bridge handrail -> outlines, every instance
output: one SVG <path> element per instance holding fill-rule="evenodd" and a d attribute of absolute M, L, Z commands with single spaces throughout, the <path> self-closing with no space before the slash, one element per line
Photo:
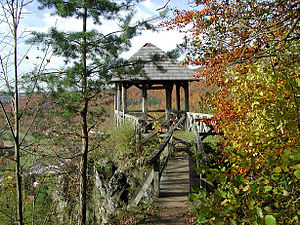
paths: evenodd
<path fill-rule="evenodd" d="M 128 206 L 128 207 L 135 206 L 137 205 L 146 191 L 149 186 L 153 183 L 154 191 L 154 195 L 157 196 L 159 195 L 159 182 L 163 169 L 164 169 L 170 155 L 170 150 L 169 145 L 172 140 L 173 131 L 185 120 L 185 117 L 183 117 L 174 125 L 172 124 L 169 129 L 168 133 L 164 140 L 162 142 L 148 159 L 146 160 L 146 164 L 150 165 L 150 167 L 144 179 L 141 184 L 136 191 Z M 166 156 L 167 155 L 162 164 L 160 164 L 160 157 L 161 153 L 165 150 L 167 150 Z"/>
<path fill-rule="evenodd" d="M 169 143 L 171 138 L 173 134 L 173 131 L 185 120 L 185 116 L 183 116 L 175 125 L 171 125 L 168 133 L 164 140 L 162 142 L 153 153 L 148 159 L 147 162 L 149 164 L 153 163 L 156 159 L 157 160 L 161 153 L 165 148 L 168 143 Z"/>
<path fill-rule="evenodd" d="M 173 130 L 174 130 L 173 126 L 170 126 L 169 132 L 168 133 L 166 137 L 153 153 L 147 160 L 147 164 L 151 164 L 157 161 L 157 160 L 162 152 L 165 148 L 167 144 L 168 144 L 173 134 Z"/>

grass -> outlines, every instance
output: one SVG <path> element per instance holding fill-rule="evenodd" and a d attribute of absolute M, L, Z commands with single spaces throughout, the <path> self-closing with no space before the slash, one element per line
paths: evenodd
<path fill-rule="evenodd" d="M 184 140 L 190 141 L 194 140 L 194 133 L 191 131 L 175 131 L 173 135 L 175 135 L 173 136 Z"/>
<path fill-rule="evenodd" d="M 207 137 L 203 140 L 204 145 L 205 144 L 207 144 L 214 149 L 216 149 L 218 144 L 223 140 L 218 136 L 216 135 L 212 135 Z"/>

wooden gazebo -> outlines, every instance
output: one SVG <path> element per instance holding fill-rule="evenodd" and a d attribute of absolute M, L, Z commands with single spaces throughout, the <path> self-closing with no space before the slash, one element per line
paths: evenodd
<path fill-rule="evenodd" d="M 146 43 L 143 47 L 138 50 L 129 60 L 133 61 L 140 59 L 147 62 L 144 66 L 143 73 L 137 75 L 131 76 L 122 75 L 113 77 L 112 80 L 115 84 L 115 102 L 114 107 L 116 120 L 119 121 L 119 116 L 123 117 L 128 114 L 133 114 L 135 115 L 140 114 L 142 119 L 146 121 L 148 120 L 148 112 L 158 112 L 165 111 L 166 120 L 169 120 L 172 107 L 172 92 L 174 85 L 176 88 L 176 109 L 173 111 L 178 115 L 189 111 L 189 82 L 198 81 L 192 76 L 195 72 L 189 68 L 184 66 L 179 66 L 178 62 L 167 57 L 166 53 L 157 47 L 150 43 Z M 129 112 L 127 108 L 127 89 L 134 85 L 141 90 L 142 96 L 142 106 L 140 112 Z M 161 90 L 165 90 L 165 110 L 148 110 L 147 95 L 147 90 Z M 182 87 L 184 91 L 184 109 L 180 109 L 180 88 Z M 153 62 L 153 55 L 162 56 L 162 60 Z"/>

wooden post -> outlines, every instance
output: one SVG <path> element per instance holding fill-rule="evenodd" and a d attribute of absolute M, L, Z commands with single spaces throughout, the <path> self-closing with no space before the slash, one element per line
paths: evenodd
<path fill-rule="evenodd" d="M 155 197 L 159 197 L 159 172 L 160 172 L 159 168 L 160 162 L 158 158 L 157 160 L 153 165 L 154 174 L 153 175 L 153 187 L 154 195 Z"/>
<path fill-rule="evenodd" d="M 117 91 L 116 96 L 116 106 L 117 116 L 116 118 L 117 126 L 119 126 L 120 120 L 120 110 L 121 106 L 120 95 L 120 84 L 118 83 L 116 83 L 116 93 Z"/>
<path fill-rule="evenodd" d="M 166 106 L 165 110 L 166 116 L 166 120 L 169 120 L 170 118 L 170 111 L 172 107 L 172 93 L 173 85 L 169 83 L 166 84 L 166 90 L 165 88 L 166 92 L 165 98 Z"/>
<path fill-rule="evenodd" d="M 148 109 L 147 96 L 147 89 L 146 84 L 143 84 L 142 87 L 142 107 L 143 119 L 146 120 L 147 120 Z"/>
<path fill-rule="evenodd" d="M 179 83 L 177 83 L 176 86 L 176 107 L 177 109 L 178 115 L 179 117 L 180 105 L 180 87 L 181 87 Z"/>
<path fill-rule="evenodd" d="M 189 112 L 189 84 L 187 80 L 183 85 L 185 98 L 183 99 L 185 99 L 184 104 L 184 109 L 185 113 Z M 185 125 L 185 129 L 188 130 L 189 123 L 187 118 L 186 116 Z"/>
<path fill-rule="evenodd" d="M 117 83 L 115 83 L 114 94 L 114 111 L 118 110 L 117 109 Z"/>
<path fill-rule="evenodd" d="M 123 117 L 125 117 L 125 115 L 127 112 L 127 88 L 126 88 L 124 83 L 122 83 L 122 107 Z"/>
<path fill-rule="evenodd" d="M 189 86 L 188 81 L 185 81 L 183 87 L 184 87 L 185 101 L 185 105 L 184 109 L 186 113 L 187 112 L 189 111 Z"/>

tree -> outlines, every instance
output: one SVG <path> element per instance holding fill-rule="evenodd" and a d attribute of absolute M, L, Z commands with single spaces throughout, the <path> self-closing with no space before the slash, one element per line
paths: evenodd
<path fill-rule="evenodd" d="M 263 58 L 268 58 L 271 56 L 278 56 L 286 54 L 293 55 L 296 49 L 291 48 L 299 38 L 298 30 L 299 28 L 299 15 L 297 11 L 299 4 L 297 1 L 290 0 L 278 1 L 265 1 L 261 2 L 257 1 L 228 1 L 200 0 L 195 2 L 195 5 L 203 8 L 200 10 L 184 11 L 174 10 L 174 19 L 165 23 L 171 28 L 180 27 L 189 34 L 186 37 L 186 48 L 189 50 L 187 54 L 187 63 L 204 66 L 204 71 L 200 70 L 198 75 L 205 74 L 212 74 L 208 77 L 215 77 L 225 71 L 228 66 L 243 63 L 251 63 Z M 290 52 L 285 48 L 289 46 Z"/>
<path fill-rule="evenodd" d="M 81 21 L 82 31 L 72 31 L 64 32 L 60 31 L 55 28 L 51 28 L 48 33 L 34 33 L 34 37 L 31 40 L 32 43 L 42 43 L 53 48 L 53 53 L 58 56 L 64 57 L 66 62 L 67 68 L 56 72 L 52 71 L 45 75 L 43 79 L 47 84 L 47 88 L 52 92 L 58 107 L 62 109 L 61 114 L 65 120 L 65 124 L 69 124 L 76 123 L 77 118 L 80 125 L 81 133 L 79 134 L 76 129 L 73 130 L 77 137 L 76 143 L 81 140 L 80 165 L 80 178 L 79 199 L 78 224 L 86 224 L 87 196 L 87 174 L 88 152 L 91 151 L 89 142 L 90 138 L 89 132 L 100 122 L 95 119 L 101 114 L 97 112 L 97 107 L 90 104 L 96 104 L 100 91 L 110 79 L 113 71 L 126 65 L 125 61 L 119 58 L 120 53 L 130 48 L 130 39 L 139 33 L 141 28 L 151 29 L 151 26 L 145 21 L 133 23 L 134 5 L 137 1 L 119 1 L 99 0 L 93 1 L 87 0 L 71 1 L 49 0 L 38 0 L 41 4 L 41 9 L 46 8 L 50 8 L 54 10 L 54 14 L 64 18 L 75 18 Z M 119 22 L 120 29 L 107 34 L 102 33 L 97 29 L 88 30 L 88 22 L 100 26 L 104 23 L 109 23 L 114 20 Z"/>
<path fill-rule="evenodd" d="M 35 99 L 35 103 L 32 102 L 33 93 L 36 86 L 36 77 L 33 77 L 31 85 L 25 88 L 21 81 L 24 74 L 24 68 L 22 68 L 22 63 L 29 58 L 27 55 L 30 51 L 30 47 L 25 51 L 23 47 L 20 47 L 22 40 L 26 35 L 26 31 L 20 29 L 25 7 L 29 5 L 32 1 L 20 0 L 22 1 L 13 1 L 5 0 L 0 2 L 2 11 L 1 16 L 1 25 L 6 26 L 7 30 L 1 30 L 1 49 L 0 62 L 1 70 L 0 75 L 2 90 L 8 101 L 0 101 L 1 111 L 1 116 L 3 120 L 1 127 L 1 136 L 6 138 L 11 137 L 10 146 L 0 146 L 1 154 L 6 159 L 12 161 L 15 165 L 15 179 L 11 179 L 8 184 L 15 188 L 11 190 L 7 187 L 3 186 L 1 187 L 9 192 L 15 192 L 16 205 L 17 212 L 12 213 L 1 209 L 1 213 L 11 222 L 20 224 L 24 224 L 25 219 L 24 206 L 24 186 L 23 179 L 24 163 L 27 153 L 30 149 L 27 138 L 33 125 L 40 108 L 36 105 L 41 103 L 40 99 Z M 36 76 L 41 71 L 47 63 L 45 59 L 47 54 L 47 50 L 41 63 L 37 64 L 35 71 Z M 26 96 L 21 96 L 20 91 L 26 92 Z M 4 169 L 4 171 L 7 169 L 9 172 L 9 167 Z M 11 152 L 15 154 L 11 157 Z M 7 178 L 4 175 L 4 180 Z M 7 209 L 9 208 L 7 203 Z M 16 214 L 16 220 L 14 214 Z"/>
<path fill-rule="evenodd" d="M 223 158 L 218 161 L 219 170 L 209 172 L 207 176 L 209 181 L 217 181 L 219 185 L 211 200 L 215 206 L 210 210 L 203 210 L 206 206 L 201 208 L 201 220 L 207 220 L 215 224 L 217 220 L 227 223 L 260 223 L 273 224 L 278 223 L 291 224 L 299 222 L 295 205 L 297 201 L 294 197 L 299 194 L 299 132 L 300 128 L 299 111 L 299 6 L 299 2 L 291 0 L 277 1 L 223 1 L 206 0 L 202 1 L 194 1 L 199 10 L 185 11 L 174 10 L 174 19 L 165 24 L 171 28 L 179 28 L 187 33 L 185 46 L 187 50 L 186 63 L 203 67 L 196 76 L 205 76 L 208 83 L 216 85 L 218 89 L 216 95 L 210 100 L 215 104 L 217 112 L 214 118 L 217 123 L 216 128 L 223 132 L 224 144 L 220 150 L 223 154 Z"/>

